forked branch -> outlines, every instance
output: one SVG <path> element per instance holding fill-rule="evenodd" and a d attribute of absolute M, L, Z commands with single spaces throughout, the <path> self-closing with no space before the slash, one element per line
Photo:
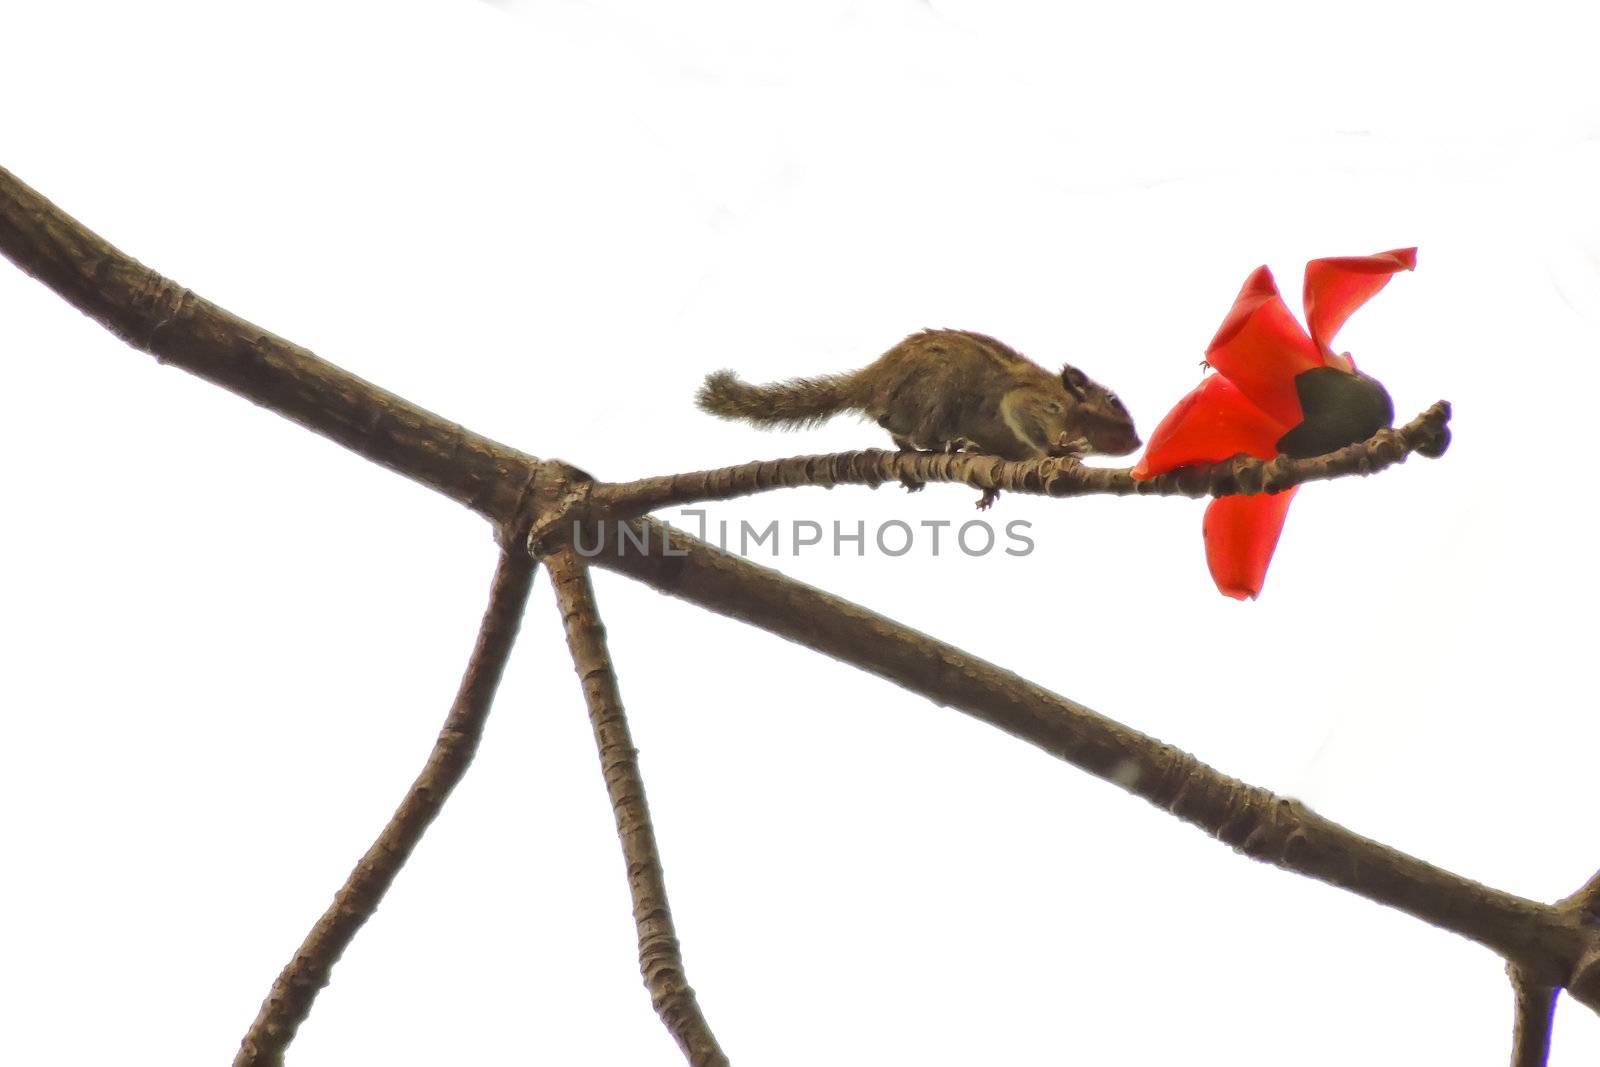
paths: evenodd
<path fill-rule="evenodd" d="M 918 480 L 957 480 L 977 487 L 1067 495 L 1084 492 L 1206 494 L 1265 491 L 1343 473 L 1367 473 L 1416 452 L 1436 455 L 1448 441 L 1448 409 L 1440 404 L 1409 425 L 1315 461 L 1241 460 L 1134 484 L 1127 474 L 1046 462 L 1008 465 L 986 457 L 864 453 L 757 464 L 608 488 L 557 462 L 537 460 L 431 414 L 211 304 L 118 251 L 8 173 L 0 169 L 0 252 L 130 344 L 235 392 L 476 510 L 495 524 L 506 542 L 538 513 L 547 550 L 560 555 L 567 527 L 551 517 L 635 513 L 672 503 L 735 496 L 780 484 L 873 484 L 908 474 Z M 1228 777 L 1187 755 L 951 646 L 647 520 L 636 521 L 652 550 L 596 559 L 665 592 L 759 626 L 993 724 L 1202 828 L 1243 853 L 1346 889 L 1477 941 L 1505 957 L 1534 989 L 1564 987 L 1574 999 L 1600 1011 L 1600 876 L 1560 906 L 1542 905 L 1465 879 L 1342 828 L 1299 804 Z M 339 954 L 373 907 L 469 758 L 528 589 L 528 561 L 503 558 L 478 648 L 434 759 L 273 990 L 241 1052 L 240 1063 L 275 1063 Z M 604 645 L 586 650 L 578 670 L 604 708 L 621 709 L 610 670 L 591 671 Z M 568 635 L 596 642 L 583 618 L 573 611 Z"/>
<path fill-rule="evenodd" d="M 372 914 L 456 785 L 462 780 L 477 748 L 522 617 L 531 586 L 533 561 L 516 548 L 508 548 L 500 557 L 476 642 L 456 697 L 424 767 L 390 819 L 278 977 L 241 1044 L 234 1067 L 265 1067 L 282 1063 L 284 1052 L 311 1010 L 315 998 L 329 980 L 334 965 Z"/>
<path fill-rule="evenodd" d="M 568 646 L 584 692 L 626 866 L 638 938 L 640 969 L 655 1009 L 693 1067 L 726 1067 L 727 1063 L 687 981 L 679 943 L 671 915 L 660 856 L 649 813 L 644 786 L 587 568 L 570 549 L 561 549 L 546 560 L 563 617 Z"/>

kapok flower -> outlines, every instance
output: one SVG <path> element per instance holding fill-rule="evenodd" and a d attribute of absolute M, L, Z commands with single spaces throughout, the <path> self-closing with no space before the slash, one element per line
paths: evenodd
<path fill-rule="evenodd" d="M 1303 301 L 1309 336 L 1285 305 L 1267 266 L 1251 273 L 1205 355 L 1215 372 L 1177 403 L 1152 433 L 1145 453 L 1131 475 L 1140 480 L 1186 465 L 1220 462 L 1242 453 L 1268 460 L 1279 453 L 1300 457 L 1319 455 L 1364 439 L 1394 420 L 1388 392 L 1376 380 L 1358 372 L 1348 354 L 1334 354 L 1330 343 L 1349 315 L 1384 287 L 1394 273 L 1415 268 L 1415 247 L 1366 256 L 1317 259 L 1306 265 Z M 1297 486 L 1281 493 L 1217 497 L 1208 506 L 1203 525 L 1208 565 L 1220 592 L 1240 600 L 1258 596 Z"/>

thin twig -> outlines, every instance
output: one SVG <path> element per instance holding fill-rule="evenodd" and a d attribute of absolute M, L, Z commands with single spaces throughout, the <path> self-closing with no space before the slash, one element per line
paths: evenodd
<path fill-rule="evenodd" d="M 1351 475 L 1368 475 L 1405 460 L 1413 452 L 1436 458 L 1449 444 L 1450 405 L 1441 400 L 1402 428 L 1380 430 L 1369 439 L 1322 456 L 1300 459 L 1280 455 L 1268 461 L 1246 455 L 1216 464 L 1189 466 L 1144 480 L 1133 479 L 1129 468 L 1091 468 L 1069 458 L 1011 461 L 980 454 L 869 450 L 751 462 L 730 467 L 593 486 L 581 517 L 627 519 L 667 506 L 734 498 L 770 490 L 805 485 L 827 487 L 850 484 L 873 487 L 897 481 L 962 483 L 975 488 L 1065 497 L 1093 494 L 1206 497 L 1281 491 L 1304 483 Z"/>
<path fill-rule="evenodd" d="M 637 930 L 641 973 L 655 1009 L 693 1067 L 724 1067 L 730 1062 L 719 1047 L 688 982 L 671 914 L 659 852 L 650 818 L 644 786 L 587 568 L 569 549 L 561 549 L 546 560 L 561 609 L 570 652 L 583 689 L 624 856 Z"/>
<path fill-rule="evenodd" d="M 282 1063 L 283 1053 L 310 1012 L 316 995 L 328 983 L 332 968 L 377 907 L 410 854 L 466 772 L 480 741 L 490 707 L 516 636 L 531 587 L 533 560 L 513 547 L 500 555 L 480 629 L 457 695 L 425 765 L 390 820 L 355 868 L 273 985 L 256 1018 L 241 1043 L 234 1067 L 265 1067 Z"/>
<path fill-rule="evenodd" d="M 1558 992 L 1554 987 L 1532 981 L 1517 966 L 1513 965 L 1507 968 L 1515 996 L 1515 1011 L 1511 1067 L 1545 1067 L 1549 1054 L 1554 1013 Z"/>

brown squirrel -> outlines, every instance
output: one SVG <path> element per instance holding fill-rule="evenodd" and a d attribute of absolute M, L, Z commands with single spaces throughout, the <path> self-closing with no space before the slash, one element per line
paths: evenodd
<path fill-rule="evenodd" d="M 901 450 L 974 451 L 1014 460 L 1093 453 L 1125 456 L 1142 444 L 1128 412 L 1116 395 L 1069 364 L 1054 375 L 991 336 L 959 330 L 926 330 L 911 335 L 864 369 L 851 373 L 797 379 L 764 386 L 747 385 L 727 370 L 709 374 L 696 397 L 698 406 L 712 414 L 765 427 L 796 428 L 814 425 L 844 411 L 857 411 L 887 429 Z M 998 491 L 986 491 L 978 506 L 988 508 Z M 920 489 L 922 484 L 906 480 L 906 489 Z"/>

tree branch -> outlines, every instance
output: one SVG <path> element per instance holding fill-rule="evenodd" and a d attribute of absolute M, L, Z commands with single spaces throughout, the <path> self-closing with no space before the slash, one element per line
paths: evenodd
<path fill-rule="evenodd" d="M 634 522 L 648 553 L 607 551 L 590 562 L 630 575 L 661 591 L 761 628 L 875 674 L 943 706 L 951 706 L 1018 737 L 1189 822 L 1250 857 L 1338 886 L 1483 944 L 1549 984 L 1563 984 L 1585 952 L 1600 943 L 1600 933 L 1562 910 L 1484 886 L 1360 835 L 1313 812 L 1299 802 L 1238 781 L 1188 755 L 968 653 L 863 608 L 716 549 L 652 519 Z M 1600 1011 L 1600 993 L 1583 1000 Z"/>
<path fill-rule="evenodd" d="M 659 476 L 630 482 L 594 485 L 583 518 L 632 518 L 662 507 L 733 498 L 791 486 L 879 485 L 904 479 L 922 482 L 958 482 L 975 488 L 1065 497 L 1091 494 L 1207 497 L 1282 491 L 1300 484 L 1354 474 L 1368 475 L 1404 461 L 1412 452 L 1431 457 L 1442 455 L 1449 443 L 1450 405 L 1442 400 L 1399 429 L 1381 429 L 1369 439 L 1319 457 L 1296 459 L 1281 455 L 1267 461 L 1245 455 L 1216 464 L 1185 467 L 1144 480 L 1134 480 L 1128 468 L 1091 468 L 1069 458 L 1011 461 L 980 454 L 870 450 L 759 461 L 705 471 Z"/>
<path fill-rule="evenodd" d="M 531 585 L 534 562 L 516 547 L 502 551 L 477 639 L 457 695 L 425 765 L 382 832 L 362 858 L 273 985 L 256 1018 L 242 1040 L 234 1067 L 266 1067 L 281 1064 L 284 1052 L 312 1008 L 315 997 L 328 982 L 334 965 L 378 906 L 393 881 L 471 763 L 519 626 Z"/>
<path fill-rule="evenodd" d="M 644 786 L 587 568 L 568 548 L 548 556 L 547 564 L 562 612 L 569 650 L 583 689 L 624 855 L 638 936 L 640 969 L 655 1009 L 693 1067 L 724 1067 L 728 1064 L 689 986 L 671 914 L 659 852 L 650 818 Z"/>
<path fill-rule="evenodd" d="M 1545 1067 L 1548 1059 L 1552 1031 L 1553 1017 L 1558 990 L 1554 987 L 1532 981 L 1516 965 L 1510 965 L 1508 971 L 1515 997 L 1514 1031 L 1511 1067 Z"/>
<path fill-rule="evenodd" d="M 1564 986 L 1574 999 L 1600 1011 L 1600 875 L 1572 906 L 1551 907 L 1485 887 L 1355 834 L 1294 802 L 1229 778 L 1193 758 L 961 651 L 849 603 L 672 531 L 673 554 L 665 553 L 667 528 L 645 519 L 635 525 L 657 546 L 644 554 L 608 555 L 597 561 L 671 594 L 745 621 L 882 676 L 941 704 L 953 705 L 1109 781 L 1206 830 L 1243 853 L 1366 896 L 1493 948 L 1536 985 Z M 331 365 L 192 294 L 114 249 L 4 171 L 0 171 L 0 252 L 129 343 L 236 392 L 476 510 L 496 523 L 506 544 L 532 514 L 579 510 L 597 487 L 572 467 L 538 460 L 458 427 Z M 1433 455 L 1447 443 L 1446 409 L 1436 406 L 1427 439 L 1405 437 L 1418 423 L 1316 461 L 1317 469 L 1247 460 L 1169 475 L 1179 492 L 1205 493 L 1184 479 L 1203 479 L 1206 492 L 1246 492 L 1285 486 L 1279 478 L 1329 476 L 1346 461 L 1357 474 L 1397 461 L 1411 450 Z M 1011 470 L 983 457 L 898 456 L 879 482 L 904 471 L 926 481 L 969 476 L 975 486 L 1046 491 L 1152 492 L 1121 481 L 1126 472 L 1066 474 L 1061 466 Z M 270 997 L 252 1034 L 281 1051 L 354 926 L 337 899 Z M 342 893 L 382 889 L 405 855 L 384 850 L 382 837 Z M 662 506 L 693 483 L 667 481 L 665 489 L 613 494 L 616 507 Z M 492 644 L 509 646 L 514 620 L 487 621 L 479 639 L 488 689 Z M 430 819 L 443 795 L 415 790 L 395 818 Z M 529 574 L 507 558 L 505 602 L 525 596 Z M 723 475 L 730 487 L 771 475 Z M 275 1062 L 259 1044 L 253 1061 L 243 1051 L 239 1062 Z M 456 706 L 463 707 L 475 673 L 470 669 Z M 704 486 L 718 491 L 717 472 L 704 472 Z M 1105 489 L 1087 489 L 1093 479 L 1107 479 Z"/>
<path fill-rule="evenodd" d="M 131 346 L 236 393 L 480 513 L 502 519 L 514 511 L 533 459 L 422 409 L 213 304 L 121 252 L 0 167 L 0 253 Z"/>

